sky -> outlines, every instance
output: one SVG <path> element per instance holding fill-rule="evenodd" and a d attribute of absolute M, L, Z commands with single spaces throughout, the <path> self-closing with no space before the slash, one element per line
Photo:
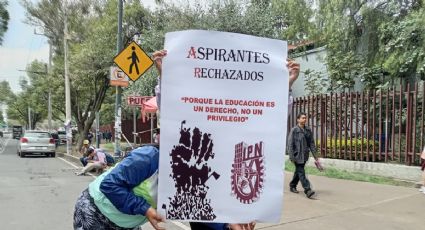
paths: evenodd
<path fill-rule="evenodd" d="M 9 25 L 8 24 L 9 30 L 5 33 L 3 45 L 0 48 L 0 81 L 7 80 L 15 93 L 20 91 L 19 82 L 20 77 L 26 77 L 26 73 L 18 70 L 25 70 L 26 66 L 36 59 L 47 63 L 49 55 L 49 48 L 46 37 L 34 34 L 35 27 L 33 27 L 24 23 L 25 17 L 25 10 L 21 5 L 19 0 L 8 0 L 9 4 L 7 8 L 10 16 Z M 142 0 L 143 4 L 151 8 L 155 6 L 154 0 Z M 38 0 L 33 0 L 33 2 L 38 2 Z"/>
<path fill-rule="evenodd" d="M 48 63 L 49 48 L 47 43 L 47 39 L 43 36 L 34 34 L 34 27 L 28 25 L 23 22 L 25 18 L 25 9 L 20 5 L 18 0 L 8 0 L 9 4 L 7 8 L 10 16 L 9 25 L 8 24 L 9 29 L 5 34 L 3 44 L 0 48 L 0 81 L 7 80 L 14 92 L 20 91 L 19 82 L 20 77 L 26 77 L 26 73 L 18 70 L 25 70 L 26 66 L 34 60 L 37 59 Z"/>

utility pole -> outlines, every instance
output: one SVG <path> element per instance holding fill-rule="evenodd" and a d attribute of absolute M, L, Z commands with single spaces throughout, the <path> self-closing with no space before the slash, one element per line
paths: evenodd
<path fill-rule="evenodd" d="M 98 110 L 95 114 L 96 118 L 96 148 L 100 148 L 100 138 L 101 140 L 100 131 L 100 113 Z"/>
<path fill-rule="evenodd" d="M 46 76 L 47 77 L 51 72 L 52 54 L 52 45 L 49 37 L 45 34 L 41 33 L 37 33 L 36 29 L 34 29 L 34 34 L 37 35 L 41 35 L 46 37 L 50 40 L 48 40 L 49 48 L 49 59 L 48 66 L 45 72 Z M 51 88 L 49 88 L 48 97 L 48 131 L 51 132 L 52 128 L 52 117 L 51 98 Z M 27 70 L 26 72 L 28 72 Z"/>
<path fill-rule="evenodd" d="M 48 101 L 48 129 L 50 133 L 52 129 L 52 113 L 51 96 L 51 89 L 49 86 Z M 52 55 L 52 45 L 50 41 L 50 40 L 48 41 L 49 47 L 49 60 L 47 72 L 49 74 L 51 73 L 51 69 Z"/>
<path fill-rule="evenodd" d="M 120 146 L 121 138 L 121 98 L 122 90 L 120 86 L 116 86 L 116 91 L 115 112 L 115 155 L 120 155 L 121 150 Z M 122 49 L 122 28 L 123 6 L 123 0 L 118 0 L 118 21 L 117 42 L 117 55 Z"/>
<path fill-rule="evenodd" d="M 32 130 L 31 125 L 31 109 L 32 108 L 28 107 L 28 130 Z"/>
<path fill-rule="evenodd" d="M 65 15 L 64 26 L 64 58 L 65 86 L 65 104 L 66 114 L 65 123 L 67 142 L 67 154 L 71 154 L 72 140 L 71 119 L 71 113 L 70 92 L 70 82 L 68 74 L 68 56 L 67 58 L 68 52 L 67 41 L 68 37 L 67 16 L 66 10 L 67 6 L 66 1 L 64 3 L 64 11 Z"/>
<path fill-rule="evenodd" d="M 137 144 L 137 132 L 136 134 L 137 129 L 136 116 L 136 107 L 133 107 L 133 142 L 135 147 Z"/>

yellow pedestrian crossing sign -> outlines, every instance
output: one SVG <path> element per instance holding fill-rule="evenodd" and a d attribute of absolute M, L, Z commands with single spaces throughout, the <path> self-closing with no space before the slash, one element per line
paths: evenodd
<path fill-rule="evenodd" d="M 153 64 L 152 60 L 142 49 L 136 42 L 133 41 L 114 58 L 114 62 L 130 79 L 134 81 L 138 80 L 140 76 L 144 74 Z"/>

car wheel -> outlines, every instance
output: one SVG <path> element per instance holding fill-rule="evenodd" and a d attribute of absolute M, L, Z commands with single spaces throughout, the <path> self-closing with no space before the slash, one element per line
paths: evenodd
<path fill-rule="evenodd" d="M 21 158 L 24 158 L 25 156 L 26 155 L 22 152 L 19 153 L 21 154 L 19 154 Z"/>
<path fill-rule="evenodd" d="M 50 157 L 53 157 L 53 159 L 56 155 L 56 153 L 52 153 L 51 152 Z"/>

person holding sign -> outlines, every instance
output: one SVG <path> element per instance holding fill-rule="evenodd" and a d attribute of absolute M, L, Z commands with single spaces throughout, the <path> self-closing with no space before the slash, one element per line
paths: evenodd
<path fill-rule="evenodd" d="M 155 230 L 161 230 L 165 229 L 157 224 L 163 221 L 163 218 L 157 214 L 156 209 L 157 181 L 158 171 L 159 151 L 157 146 L 144 146 L 134 150 L 114 168 L 98 176 L 80 196 L 76 202 L 74 214 L 74 221 L 73 225 L 75 230 L 89 230 L 93 229 L 106 230 L 134 230 L 139 229 L 141 225 L 149 221 Z"/>
<path fill-rule="evenodd" d="M 252 230 L 256 227 L 254 222 L 247 224 L 236 224 L 214 223 L 190 222 L 191 230 L 222 230 L 226 229 L 241 230 Z M 153 57 L 154 63 L 159 73 L 158 81 L 158 85 L 156 86 L 155 90 L 157 97 L 158 108 L 160 108 L 161 92 L 161 87 L 162 64 L 162 60 L 167 54 L 167 50 L 161 50 L 153 53 Z M 289 71 L 289 88 L 296 81 L 299 75 L 300 65 L 294 61 L 288 59 L 286 64 Z"/>

